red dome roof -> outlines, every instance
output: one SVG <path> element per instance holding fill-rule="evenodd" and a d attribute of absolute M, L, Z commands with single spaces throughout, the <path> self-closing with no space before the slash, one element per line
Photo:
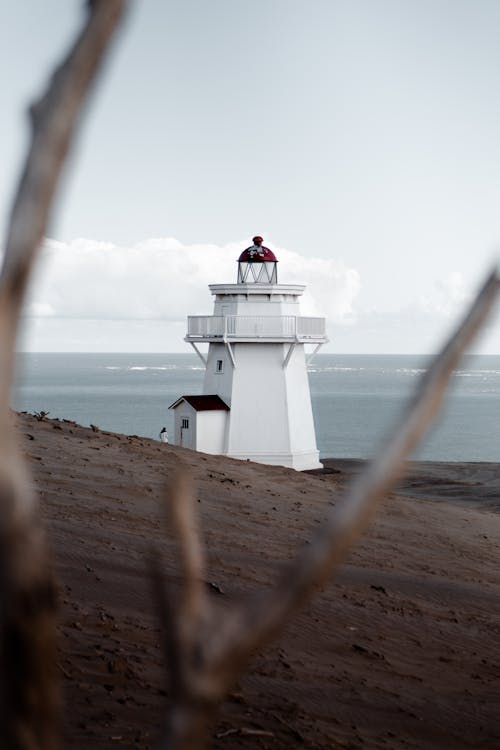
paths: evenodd
<path fill-rule="evenodd" d="M 277 260 L 273 252 L 265 246 L 252 245 L 252 246 L 244 250 L 239 257 L 238 262 L 276 262 Z"/>

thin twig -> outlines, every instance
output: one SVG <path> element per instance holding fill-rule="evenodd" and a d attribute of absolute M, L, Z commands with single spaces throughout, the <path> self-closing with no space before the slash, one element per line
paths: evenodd
<path fill-rule="evenodd" d="M 179 612 L 179 617 L 183 620 L 185 628 L 190 628 L 194 625 L 198 626 L 206 606 L 206 594 L 204 582 L 204 552 L 200 537 L 200 531 L 194 505 L 195 501 L 194 497 L 192 477 L 182 466 L 173 477 L 170 489 L 168 506 L 179 542 L 179 548 L 181 571 L 183 578 L 183 586 Z"/>
<path fill-rule="evenodd" d="M 85 25 L 66 58 L 53 75 L 47 93 L 30 109 L 32 124 L 32 139 L 12 208 L 0 281 L 0 339 L 3 343 L 2 353 L 6 355 L 13 350 L 19 316 L 27 281 L 35 254 L 43 238 L 49 219 L 51 207 L 60 174 L 79 122 L 82 106 L 88 94 L 112 35 L 124 11 L 126 0 L 95 0 L 88 3 L 89 11 Z M 11 357 L 3 355 L 0 362 L 0 406 L 8 402 L 13 367 Z"/>
<path fill-rule="evenodd" d="M 399 420 L 370 462 L 333 509 L 328 518 L 299 556 L 290 564 L 275 588 L 249 599 L 231 616 L 225 618 L 222 628 L 218 629 L 217 648 L 220 660 L 228 666 L 237 662 L 239 657 L 247 658 L 250 653 L 265 642 L 286 620 L 345 557 L 370 520 L 379 501 L 390 491 L 402 474 L 406 461 L 437 414 L 443 400 L 448 381 L 460 358 L 482 326 L 494 303 L 500 288 L 500 280 L 495 270 L 488 277 L 470 308 L 423 377 L 416 393 L 402 413 Z"/>
<path fill-rule="evenodd" d="M 167 493 L 167 509 L 178 539 L 178 552 L 182 576 L 182 586 L 176 606 L 172 607 L 173 597 L 172 592 L 163 590 L 160 594 L 163 598 L 163 606 L 166 613 L 167 629 L 164 634 L 166 641 L 165 653 L 170 654 L 169 666 L 170 670 L 171 702 L 167 717 L 166 728 L 160 747 L 181 750 L 202 747 L 207 738 L 207 726 L 214 711 L 213 703 L 205 698 L 212 692 L 206 685 L 207 679 L 210 683 L 215 676 L 205 666 L 205 649 L 209 642 L 204 638 L 209 632 L 208 625 L 211 619 L 212 611 L 206 592 L 204 580 L 204 555 L 195 511 L 192 478 L 186 467 L 181 466 L 173 477 Z"/>
<path fill-rule="evenodd" d="M 15 437 L 9 413 L 10 391 L 13 373 L 14 348 L 19 318 L 30 270 L 46 229 L 51 205 L 60 173 L 78 124 L 82 106 L 125 5 L 124 0 L 95 0 L 88 3 L 89 11 L 83 29 L 64 62 L 55 73 L 44 97 L 31 108 L 32 124 L 32 140 L 12 209 L 0 281 L 0 735 L 3 747 L 9 750 L 54 750 L 58 746 L 59 702 L 55 650 L 55 592 L 45 540 L 37 517 L 35 496 L 23 458 Z"/>
<path fill-rule="evenodd" d="M 403 471 L 405 462 L 436 415 L 443 399 L 447 383 L 462 354 L 479 330 L 493 305 L 500 287 L 499 276 L 494 272 L 489 277 L 466 315 L 423 378 L 415 396 L 409 403 L 394 428 L 371 461 L 339 501 L 323 525 L 304 549 L 288 566 L 275 587 L 248 597 L 243 603 L 223 612 L 214 613 L 212 604 L 206 600 L 205 631 L 192 639 L 192 646 L 203 638 L 203 658 L 195 662 L 189 648 L 183 656 L 188 666 L 181 670 L 184 676 L 182 691 L 178 698 L 174 689 L 170 714 L 169 731 L 163 740 L 162 748 L 170 750 L 193 750 L 204 745 L 208 724 L 213 721 L 217 704 L 241 671 L 254 651 L 265 644 L 343 560 L 372 517 L 377 504 L 394 486 Z M 184 560 L 197 556 L 198 536 L 193 537 L 181 529 Z M 190 566 L 183 562 L 188 576 L 192 575 Z M 196 632 L 197 626 L 194 620 L 190 632 Z M 198 606 L 193 609 L 199 618 Z M 220 736 L 234 733 L 230 730 Z"/>

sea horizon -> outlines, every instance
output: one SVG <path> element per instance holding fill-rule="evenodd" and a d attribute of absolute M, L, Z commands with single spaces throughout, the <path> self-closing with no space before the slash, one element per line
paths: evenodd
<path fill-rule="evenodd" d="M 71 419 L 85 426 L 92 424 L 109 431 L 155 438 L 164 425 L 173 434 L 173 414 L 167 407 L 182 395 L 202 391 L 204 365 L 194 352 L 145 353 L 141 352 L 18 352 L 15 385 L 12 407 L 18 411 L 46 411 L 53 417 Z M 370 457 L 392 424 L 434 355 L 398 354 L 348 354 L 319 352 L 308 367 L 311 396 L 318 446 L 321 458 L 342 458 L 365 459 Z M 452 376 L 443 411 L 429 435 L 412 457 L 416 460 L 500 462 L 500 429 L 498 417 L 500 406 L 500 355 L 467 354 Z"/>

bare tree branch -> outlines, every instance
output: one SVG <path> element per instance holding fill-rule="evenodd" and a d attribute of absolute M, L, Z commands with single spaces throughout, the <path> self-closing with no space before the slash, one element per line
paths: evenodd
<path fill-rule="evenodd" d="M 9 419 L 8 408 L 17 326 L 29 273 L 46 227 L 57 182 L 77 126 L 81 108 L 115 28 L 124 11 L 125 0 L 91 0 L 87 22 L 64 63 L 56 70 L 46 95 L 32 108 L 33 140 L 13 207 L 0 280 L 0 735 L 7 750 L 56 750 L 58 699 L 54 672 L 55 596 L 44 538 L 37 519 L 33 492 Z M 401 474 L 406 459 L 434 417 L 441 402 L 449 375 L 489 312 L 500 285 L 499 277 L 493 273 L 460 326 L 424 377 L 418 393 L 381 449 L 340 501 L 312 541 L 289 566 L 274 588 L 257 594 L 226 612 L 215 610 L 203 587 L 203 552 L 194 510 L 191 482 L 182 473 L 173 484 L 169 503 L 177 532 L 184 585 L 178 606 L 172 606 L 172 595 L 164 590 L 159 569 L 153 574 L 168 649 L 171 659 L 171 707 L 162 748 L 189 750 L 203 747 L 219 701 L 256 649 L 264 645 L 340 563 L 371 518 L 378 501 L 391 489 Z"/>
<path fill-rule="evenodd" d="M 442 402 L 448 380 L 463 353 L 480 329 L 494 303 L 500 288 L 500 279 L 495 271 L 489 277 L 466 315 L 422 379 L 416 394 L 375 456 L 339 501 L 324 524 L 317 532 L 311 541 L 287 568 L 274 588 L 251 596 L 242 604 L 224 612 L 213 612 L 210 603 L 206 602 L 207 613 L 200 621 L 198 609 L 190 631 L 199 630 L 199 636 L 192 639 L 190 648 L 179 656 L 194 668 L 182 670 L 183 684 L 173 691 L 169 728 L 161 747 L 170 750 L 193 750 L 204 746 L 208 724 L 214 719 L 216 706 L 256 649 L 264 645 L 343 560 L 372 517 L 377 504 L 394 486 L 403 472 L 405 462 L 436 415 Z M 191 536 L 183 531 L 181 538 L 184 548 L 192 544 Z M 202 647 L 195 660 L 193 650 L 195 644 Z M 184 549 L 185 558 L 199 553 Z"/>
<path fill-rule="evenodd" d="M 55 72 L 45 95 L 31 107 L 32 140 L 11 212 L 2 271 L 0 277 L 0 309 L 2 352 L 6 342 L 13 351 L 21 304 L 33 258 L 43 238 L 49 218 L 50 210 L 58 179 L 77 127 L 82 108 L 113 32 L 124 11 L 125 0 L 96 0 L 88 3 L 89 11 L 85 25 L 65 60 Z M 12 363 L 9 357 L 2 356 L 0 364 L 0 405 L 7 403 L 12 374 Z"/>
<path fill-rule="evenodd" d="M 194 626 L 198 627 L 206 610 L 206 594 L 203 581 L 204 563 L 204 553 L 198 526 L 198 519 L 195 512 L 192 479 L 185 468 L 181 467 L 173 479 L 171 487 L 168 506 L 179 541 L 179 550 L 184 583 L 178 615 L 183 624 L 183 639 L 188 645 L 192 640 L 193 634 L 189 632 Z"/>
<path fill-rule="evenodd" d="M 181 466 L 172 480 L 167 496 L 167 508 L 177 536 L 182 577 L 182 587 L 179 599 L 176 603 L 172 592 L 160 588 L 159 575 L 155 575 L 158 604 L 164 625 L 165 649 L 170 671 L 170 691 L 172 704 L 168 712 L 164 742 L 168 746 L 179 748 L 201 747 L 207 739 L 207 725 L 213 712 L 213 704 L 205 700 L 206 691 L 205 681 L 214 679 L 205 662 L 205 635 L 209 635 L 209 620 L 212 615 L 203 580 L 204 558 L 196 514 L 192 479 L 185 466 Z"/>
<path fill-rule="evenodd" d="M 173 593 L 165 588 L 162 577 L 160 563 L 160 556 L 157 550 L 153 550 L 151 561 L 151 572 L 156 603 L 165 638 L 165 650 L 170 669 L 170 682 L 173 691 L 178 693 L 184 690 L 184 685 L 189 682 L 191 667 L 189 655 L 197 651 L 201 623 L 208 612 L 203 577 L 204 564 L 203 552 L 198 529 L 198 520 L 194 511 L 194 501 L 192 479 L 185 467 L 181 467 L 173 477 L 166 496 L 166 509 L 178 538 L 178 555 L 183 585 L 178 600 L 174 602 Z"/>
<path fill-rule="evenodd" d="M 12 750 L 55 750 L 58 744 L 59 697 L 55 672 L 55 591 L 44 537 L 37 517 L 35 497 L 9 415 L 9 404 L 18 320 L 31 267 L 48 222 L 50 208 L 62 167 L 76 130 L 82 106 L 101 62 L 108 43 L 125 7 L 125 0 L 96 0 L 88 4 L 88 15 L 83 29 L 64 62 L 56 71 L 45 95 L 31 110 L 33 131 L 31 145 L 12 209 L 0 282 L 0 734 L 3 749 Z"/>
<path fill-rule="evenodd" d="M 495 301 L 500 288 L 500 279 L 495 270 L 488 277 L 470 308 L 423 377 L 416 392 L 386 440 L 382 442 L 372 461 L 353 483 L 349 490 L 332 511 L 326 522 L 284 574 L 276 589 L 256 597 L 244 605 L 231 624 L 228 618 L 226 628 L 220 629 L 220 647 L 225 659 L 232 663 L 241 649 L 240 643 L 243 639 L 246 644 L 244 651 L 248 652 L 261 644 L 317 586 L 331 574 L 332 569 L 342 561 L 371 518 L 378 502 L 390 491 L 404 471 L 405 462 L 435 418 L 443 400 L 449 378 L 463 354 L 481 328 Z"/>

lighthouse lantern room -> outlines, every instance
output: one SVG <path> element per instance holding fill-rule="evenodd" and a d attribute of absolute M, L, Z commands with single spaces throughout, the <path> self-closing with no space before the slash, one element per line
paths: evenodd
<path fill-rule="evenodd" d="M 213 316 L 188 316 L 188 330 L 185 340 L 191 344 L 206 365 L 202 396 L 181 396 L 170 408 L 174 410 L 174 443 L 197 450 L 270 464 L 288 466 L 298 470 L 321 468 L 316 443 L 306 362 L 305 344 L 314 344 L 314 354 L 326 340 L 325 318 L 300 316 L 299 300 L 305 289 L 303 285 L 277 284 L 277 260 L 273 252 L 264 246 L 262 237 L 255 236 L 251 247 L 244 250 L 239 257 L 237 284 L 211 284 L 209 288 L 215 299 Z M 206 342 L 210 345 L 205 356 L 197 345 Z"/>

